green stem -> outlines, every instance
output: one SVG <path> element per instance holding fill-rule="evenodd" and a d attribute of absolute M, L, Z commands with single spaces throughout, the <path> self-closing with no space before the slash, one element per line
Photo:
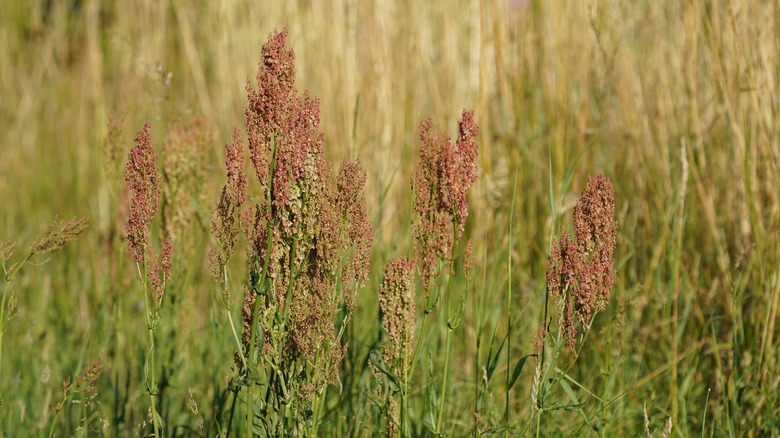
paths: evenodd
<path fill-rule="evenodd" d="M 409 437 L 408 426 L 408 388 L 409 370 L 410 366 L 409 361 L 408 348 L 405 348 L 403 359 L 403 378 L 401 392 L 401 437 Z M 407 345 L 409 338 L 409 328 L 408 326 L 404 328 L 404 345 Z"/>
<path fill-rule="evenodd" d="M 480 389 L 482 386 L 480 368 L 480 358 L 483 324 L 482 320 L 483 310 L 483 295 L 478 292 L 483 288 L 477 289 L 475 286 L 473 296 L 476 303 L 474 307 L 476 309 L 477 317 L 476 335 L 475 338 L 476 344 L 474 364 L 474 413 L 475 411 L 474 434 L 475 438 L 479 436 L 479 431 L 478 416 L 481 410 L 481 398 Z M 486 250 L 483 257 L 483 279 L 482 284 L 487 284 L 487 257 L 488 251 Z M 470 281 L 468 286 L 474 286 Z"/>
<path fill-rule="evenodd" d="M 253 410 L 253 405 L 252 401 L 253 397 L 253 391 L 252 384 L 248 382 L 247 389 L 246 412 L 246 418 L 247 436 L 252 438 L 253 434 L 252 424 Z"/>
<path fill-rule="evenodd" d="M 252 320 L 250 328 L 250 339 L 248 356 L 245 362 L 244 360 L 245 369 L 247 373 L 247 377 L 251 376 L 247 363 L 254 369 L 254 348 L 256 340 L 256 331 L 259 309 L 258 300 L 259 298 L 256 294 L 252 312 Z M 253 405 L 254 385 L 255 382 L 250 379 L 247 379 L 247 428 L 247 432 L 250 437 L 254 435 L 252 425 L 254 413 Z M 247 293 L 255 293 L 255 290 L 248 290 Z"/>
<path fill-rule="evenodd" d="M 2 363 L 2 352 L 3 336 L 5 329 L 5 322 L 6 314 L 5 316 L 6 305 L 6 301 L 9 294 L 8 291 L 10 283 L 10 279 L 7 279 L 4 289 L 2 298 L 2 302 L 0 304 L 0 366 Z M 0 394 L 0 403 L 3 397 Z"/>
<path fill-rule="evenodd" d="M 428 316 L 429 314 L 426 312 L 424 312 L 423 320 L 421 325 L 421 329 L 419 333 L 418 341 L 413 354 L 412 359 L 410 363 L 410 368 L 412 368 L 416 362 L 419 354 L 423 338 L 426 331 Z"/>
<path fill-rule="evenodd" d="M 64 407 L 70 397 L 71 397 L 72 393 L 67 393 L 59 405 L 60 409 L 56 409 L 54 415 L 48 436 L 50 438 L 54 437 L 54 430 L 62 407 Z"/>
<path fill-rule="evenodd" d="M 150 300 L 148 288 L 147 275 L 146 256 L 144 250 L 143 270 L 139 264 L 136 265 L 143 285 L 143 294 L 146 313 L 147 327 L 149 338 L 149 353 L 147 373 L 147 385 L 149 394 L 152 413 L 152 420 L 155 437 L 160 437 L 159 432 L 160 426 L 158 420 L 158 415 L 156 407 L 156 394 L 157 390 L 155 374 L 155 356 L 154 352 L 155 348 L 154 332 L 155 322 L 152 318 L 152 307 Z"/>
<path fill-rule="evenodd" d="M 444 371 L 442 382 L 441 395 L 441 400 L 439 406 L 439 410 L 436 427 L 436 434 L 441 435 L 441 426 L 446 403 L 445 404 L 446 396 L 450 356 L 451 344 L 451 335 L 453 330 L 448 328 L 446 337 Z"/>
<path fill-rule="evenodd" d="M 318 420 L 320 412 L 320 407 L 319 400 L 317 396 L 318 391 L 314 390 L 311 396 L 311 401 L 313 413 L 312 415 L 309 436 L 313 437 L 317 437 L 318 425 Z M 316 387 L 320 377 L 319 374 L 320 369 L 319 364 L 320 359 L 321 349 L 318 349 L 316 355 L 313 368 L 314 368 L 314 375 L 312 381 Z"/>
<path fill-rule="evenodd" d="M 155 347 L 154 334 L 153 328 L 150 326 L 148 330 L 150 342 L 150 369 L 149 373 L 150 385 L 150 400 L 152 408 L 154 435 L 155 437 L 159 437 L 159 428 L 160 428 L 156 406 L 156 395 L 157 390 L 155 372 L 155 356 L 154 351 Z"/>
<path fill-rule="evenodd" d="M 444 319 L 446 330 L 445 352 L 444 363 L 444 372 L 441 389 L 441 400 L 439 406 L 439 410 L 437 418 L 436 429 L 437 436 L 441 434 L 441 426 L 446 403 L 445 404 L 447 389 L 451 343 L 451 336 L 454 329 L 450 327 L 448 319 Z M 446 284 L 443 311 L 445 317 L 449 316 L 450 308 L 450 301 L 452 278 L 454 275 L 454 262 L 455 242 L 453 242 L 450 255 L 449 277 Z M 456 237 L 459 224 L 453 223 L 453 232 Z"/>
<path fill-rule="evenodd" d="M 247 364 L 244 357 L 243 351 L 243 347 L 241 343 L 240 339 L 237 333 L 230 309 L 227 309 L 226 311 L 231 329 L 235 339 L 240 358 L 241 358 L 244 369 L 247 369 Z"/>
<path fill-rule="evenodd" d="M 506 427 L 504 436 L 508 438 L 509 430 L 510 384 L 511 376 L 512 336 L 512 322 L 511 318 L 512 310 L 512 284 L 513 276 L 512 261 L 513 239 L 513 221 L 516 195 L 517 185 L 517 175 L 515 172 L 515 178 L 509 218 L 509 224 L 507 258 L 508 281 L 507 290 L 507 347 L 506 368 L 507 366 L 506 377 L 505 408 L 504 419 L 506 423 Z"/>
<path fill-rule="evenodd" d="M 229 438 L 232 425 L 233 418 L 238 397 L 238 391 L 236 390 L 232 390 L 231 388 L 231 392 L 234 394 L 227 425 L 225 434 L 225 438 Z"/>
<path fill-rule="evenodd" d="M 0 366 L 2 363 L 2 353 L 3 335 L 6 328 L 5 326 L 6 314 L 5 315 L 7 301 L 9 294 L 9 290 L 10 284 L 20 270 L 30 259 L 34 254 L 31 252 L 17 265 L 11 274 L 7 274 L 5 263 L 3 261 L 3 270 L 6 282 L 4 288 L 1 302 L 0 303 Z M 2 404 L 2 395 L 0 392 L 0 404 Z"/>
<path fill-rule="evenodd" d="M 540 428 L 542 411 L 540 408 L 537 413 L 536 433 L 536 438 L 539 438 L 540 434 Z"/>

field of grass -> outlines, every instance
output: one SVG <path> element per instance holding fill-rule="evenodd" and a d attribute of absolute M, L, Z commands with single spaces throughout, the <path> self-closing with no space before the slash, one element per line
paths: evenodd
<path fill-rule="evenodd" d="M 437 1 L 158 2 L 36 1 L 2 1 L 0 17 L 0 252 L 4 270 L 0 322 L 0 436 L 247 436 L 251 435 L 399 436 L 780 436 L 780 3 L 769 1 Z M 369 271 L 351 312 L 343 297 L 348 282 L 333 280 L 330 319 L 307 335 L 318 354 L 306 356 L 305 340 L 285 341 L 274 351 L 274 333 L 239 341 L 245 289 L 277 285 L 255 266 L 243 240 L 221 273 L 230 272 L 224 285 L 212 278 L 213 213 L 226 179 L 224 148 L 238 127 L 252 196 L 261 193 L 246 143 L 247 80 L 255 90 L 262 46 L 273 32 L 287 28 L 286 45 L 295 52 L 295 86 L 318 99 L 326 169 L 334 186 L 340 163 L 358 158 L 365 172 L 366 213 L 373 232 Z M 469 215 L 451 261 L 441 260 L 428 297 L 424 291 L 424 271 L 413 269 L 413 335 L 390 338 L 393 319 L 386 306 L 409 312 L 409 304 L 389 303 L 385 292 L 409 286 L 384 269 L 399 257 L 414 257 L 418 226 L 411 186 L 420 161 L 420 123 L 430 116 L 433 129 L 455 138 L 463 109 L 475 111 L 478 177 L 468 194 Z M 574 230 L 575 207 L 590 178 L 601 173 L 611 181 L 616 201 L 615 280 L 609 303 L 577 337 L 577 354 L 560 346 L 558 309 L 547 280 L 548 260 L 561 236 Z M 125 180 L 125 167 L 136 136 L 148 120 L 162 178 L 162 213 L 152 224 L 151 252 L 164 254 L 162 234 L 174 237 L 173 275 L 161 300 L 151 278 L 128 250 L 133 194 Z M 253 316 L 261 322 L 268 307 L 297 324 L 303 317 L 270 301 Z M 542 320 L 549 326 L 541 356 L 533 356 Z M 466 241 L 474 248 L 471 275 L 463 275 Z M 392 343 L 410 341 L 412 351 L 391 357 Z M 320 257 L 314 237 L 308 260 Z M 345 332 L 331 340 L 333 326 Z"/>

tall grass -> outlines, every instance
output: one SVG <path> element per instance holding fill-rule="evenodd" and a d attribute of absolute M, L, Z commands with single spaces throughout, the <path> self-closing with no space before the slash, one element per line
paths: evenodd
<path fill-rule="evenodd" d="M 769 435 L 778 433 L 778 304 L 780 300 L 780 180 L 777 76 L 780 71 L 779 6 L 773 2 L 696 0 L 685 3 L 639 1 L 629 3 L 540 1 L 428 2 L 304 2 L 257 7 L 249 2 L 107 4 L 93 0 L 81 2 L 7 2 L 0 17 L 0 125 L 3 158 L 0 163 L 0 241 L 32 242 L 52 217 L 87 216 L 91 227 L 49 262 L 2 284 L 15 298 L 14 318 L 2 327 L 0 430 L 9 435 L 132 435 L 153 432 L 143 368 L 149 349 L 143 297 L 124 239 L 130 199 L 121 174 L 136 131 L 149 119 L 161 162 L 172 154 L 165 145 L 197 113 L 214 126 L 196 149 L 199 176 L 182 186 L 200 187 L 180 209 L 191 215 L 172 266 L 177 280 L 170 285 L 155 336 L 155 363 L 160 435 L 247 435 L 246 402 L 262 398 L 229 384 L 237 344 L 229 320 L 241 321 L 240 305 L 224 309 L 207 270 L 210 215 L 224 181 L 220 158 L 234 127 L 243 125 L 247 79 L 254 79 L 262 43 L 274 29 L 288 28 L 288 44 L 296 51 L 296 84 L 319 98 L 325 155 L 330 162 L 359 158 L 364 170 L 368 217 L 373 219 L 374 241 L 370 273 L 341 342 L 347 347 L 337 381 L 323 395 L 318 434 L 382 434 L 387 417 L 379 410 L 371 359 L 384 343 L 379 299 L 385 265 L 396 256 L 413 256 L 411 180 L 419 159 L 418 123 L 430 114 L 434 127 L 451 130 L 463 107 L 473 108 L 479 128 L 479 177 L 469 196 L 471 210 L 462 241 L 472 240 L 475 263 L 470 281 L 458 273 L 441 281 L 453 289 L 421 328 L 425 295 L 417 289 L 415 336 L 426 331 L 412 372 L 404 380 L 404 434 L 426 434 L 425 413 L 433 411 L 433 432 L 457 436 L 473 433 L 599 435 L 661 433 L 667 426 L 680 435 Z M 532 400 L 535 357 L 514 377 L 519 360 L 533 352 L 533 337 L 544 314 L 547 258 L 554 237 L 572 228 L 571 212 L 590 175 L 600 173 L 612 179 L 617 201 L 616 280 L 609 305 L 596 318 L 566 382 L 582 411 L 545 411 L 538 430 Z M 91 393 L 63 393 L 61 383 L 98 359 L 104 365 Z M 227 264 L 232 291 L 246 284 L 246 255 L 240 251 Z M 470 290 L 459 326 L 450 332 L 447 321 L 465 289 Z M 551 400 L 571 400 L 562 385 Z M 165 229 L 165 219 L 157 218 L 153 229 Z M 455 256 L 455 273 L 463 262 Z"/>

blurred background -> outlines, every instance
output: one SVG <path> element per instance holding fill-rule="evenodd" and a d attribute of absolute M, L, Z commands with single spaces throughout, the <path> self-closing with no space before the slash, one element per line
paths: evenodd
<path fill-rule="evenodd" d="M 605 403 L 589 402 L 599 427 L 584 428 L 575 414 L 560 412 L 559 433 L 642 434 L 647 417 L 651 430 L 662 430 L 669 417 L 680 434 L 776 434 L 780 426 L 777 306 L 780 293 L 780 94 L 780 3 L 753 0 L 631 1 L 306 1 L 276 2 L 226 1 L 0 1 L 0 16 L 0 240 L 16 240 L 19 256 L 52 219 L 88 216 L 90 229 L 45 266 L 31 267 L 13 285 L 19 311 L 6 327 L 2 368 L 0 428 L 11 431 L 47 429 L 63 380 L 100 356 L 107 365 L 100 397 L 108 435 L 137 430 L 145 414 L 140 372 L 143 363 L 141 298 L 121 239 L 126 202 L 121 173 L 134 136 L 148 119 L 158 153 L 172 129 L 202 115 L 209 132 L 196 158 L 202 166 L 202 190 L 192 209 L 201 226 L 194 226 L 180 302 L 169 310 L 180 350 L 170 352 L 172 404 L 167 417 L 186 424 L 189 411 L 180 400 L 191 386 L 207 420 L 232 360 L 229 342 L 210 334 L 217 322 L 215 292 L 204 270 L 208 215 L 224 180 L 222 150 L 234 126 L 242 129 L 247 81 L 254 81 L 261 46 L 273 30 L 289 29 L 287 44 L 296 51 L 297 87 L 319 97 L 328 157 L 335 163 L 357 156 L 368 171 L 367 198 L 376 238 L 372 283 L 362 293 L 365 327 L 376 327 L 376 292 L 385 261 L 407 251 L 411 177 L 419 151 L 418 124 L 430 114 L 438 128 L 453 135 L 462 108 L 475 110 L 480 129 L 480 177 L 472 192 L 468 234 L 473 239 L 479 279 L 476 287 L 487 303 L 480 327 L 471 309 L 454 355 L 465 358 L 454 372 L 453 391 L 468 394 L 453 400 L 453 433 L 473 423 L 473 368 L 488 356 L 473 345 L 482 331 L 506 333 L 512 320 L 513 344 L 502 352 L 518 358 L 531 350 L 531 335 L 540 322 L 549 239 L 571 225 L 571 210 L 589 175 L 601 173 L 613 180 L 618 202 L 618 279 L 609 309 L 600 316 L 573 372 Z M 512 391 L 511 408 L 520 424 L 531 410 L 529 367 Z M 59 420 L 63 431 L 78 424 L 77 413 Z M 500 424 L 504 398 L 497 396 L 495 416 L 489 422 Z M 503 307 L 509 292 L 514 297 L 511 315 Z"/>

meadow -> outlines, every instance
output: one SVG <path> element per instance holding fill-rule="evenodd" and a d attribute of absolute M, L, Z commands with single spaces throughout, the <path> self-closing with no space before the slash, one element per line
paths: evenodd
<path fill-rule="evenodd" d="M 780 129 L 780 3 L 760 1 L 453 1 L 192 2 L 8 1 L 0 5 L 0 290 L 0 436 L 780 436 Z"/>

